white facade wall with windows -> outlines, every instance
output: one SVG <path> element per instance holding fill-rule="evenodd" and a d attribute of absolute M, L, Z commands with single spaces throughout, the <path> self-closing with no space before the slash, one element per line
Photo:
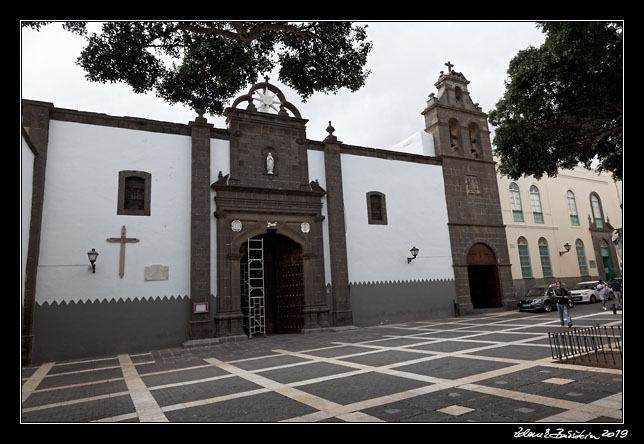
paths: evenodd
<path fill-rule="evenodd" d="M 447 211 L 441 167 L 437 165 L 430 165 L 342 154 L 342 165 L 344 200 L 346 222 L 349 283 L 364 282 L 433 279 L 454 279 L 452 264 Z M 370 222 L 367 194 L 375 192 L 386 200 L 381 212 L 386 223 Z M 415 246 L 420 250 L 420 258 L 412 264 L 408 264 L 404 257 L 410 256 L 409 250 Z M 410 190 L 419 190 L 412 199 L 409 195 Z"/>
<path fill-rule="evenodd" d="M 598 242 L 594 227 L 605 230 L 622 228 L 622 183 L 614 181 L 610 174 L 578 167 L 571 170 L 561 170 L 557 177 L 551 178 L 546 176 L 538 180 L 533 177 L 523 177 L 517 180 L 498 175 L 498 183 L 504 223 L 506 227 L 512 274 L 518 296 L 531 286 L 562 280 L 570 286 L 579 281 L 603 279 L 605 275 L 604 264 L 601 260 L 607 251 L 614 251 L 615 246 L 603 239 Z M 611 264 L 613 276 L 621 276 L 621 256 L 612 254 Z M 570 245 L 570 250 L 566 252 L 565 244 Z"/>
<path fill-rule="evenodd" d="M 36 302 L 40 304 L 70 302 L 183 296 L 189 293 L 190 137 L 52 120 L 50 127 L 45 199 L 44 203 Z M 151 216 L 117 215 L 117 192 L 119 172 L 124 170 L 145 171 L 151 175 Z M 125 274 L 119 278 L 120 245 L 106 242 L 106 238 L 121 237 L 121 226 L 126 226 L 127 237 L 140 239 L 139 243 L 125 245 Z M 169 279 L 161 281 L 144 281 L 144 268 L 156 264 L 170 267 Z M 93 247 L 99 252 L 95 273 L 88 272 L 87 252 Z"/>

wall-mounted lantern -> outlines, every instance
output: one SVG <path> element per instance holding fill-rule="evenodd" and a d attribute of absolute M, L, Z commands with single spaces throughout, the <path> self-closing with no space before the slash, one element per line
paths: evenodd
<path fill-rule="evenodd" d="M 561 256 L 562 255 L 569 252 L 571 248 L 571 245 L 568 243 L 564 244 L 565 251 L 559 251 L 559 255 Z"/>
<path fill-rule="evenodd" d="M 408 259 L 408 264 L 417 257 L 419 250 L 419 249 L 414 246 L 410 251 L 410 252 L 412 256 L 410 259 L 408 256 L 407 261 Z"/>
<path fill-rule="evenodd" d="M 91 265 L 92 273 L 95 273 L 95 263 L 98 255 L 99 255 L 98 251 L 97 253 L 93 247 L 92 250 L 87 253 L 89 260 Z"/>

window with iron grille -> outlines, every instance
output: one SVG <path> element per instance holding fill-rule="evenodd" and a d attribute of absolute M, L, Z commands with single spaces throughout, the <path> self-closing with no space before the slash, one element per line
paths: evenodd
<path fill-rule="evenodd" d="M 575 226 L 579 226 L 579 220 L 576 203 L 575 196 L 573 192 L 569 190 L 566 194 L 570 216 L 571 224 Z"/>
<path fill-rule="evenodd" d="M 540 238 L 538 243 L 541 262 L 542 267 L 543 277 L 553 277 L 551 264 L 549 254 L 549 250 L 547 240 L 544 238 Z"/>
<path fill-rule="evenodd" d="M 121 215 L 150 216 L 151 183 L 151 176 L 148 172 L 127 170 L 119 172 L 117 208 L 117 214 Z"/>
<path fill-rule="evenodd" d="M 534 221 L 536 223 L 543 224 L 544 222 L 543 214 L 541 205 L 539 189 L 534 185 L 530 187 L 530 193 L 531 205 L 533 213 Z"/>
<path fill-rule="evenodd" d="M 367 193 L 367 206 L 368 224 L 387 225 L 386 201 L 385 194 L 376 191 L 372 191 Z"/>
<path fill-rule="evenodd" d="M 589 275 L 587 263 L 584 246 L 583 242 L 579 239 L 577 239 L 575 245 L 577 253 L 578 262 L 580 270 L 580 273 L 582 276 Z"/>
<path fill-rule="evenodd" d="M 509 185 L 509 189 L 511 206 L 513 214 L 513 218 L 515 222 L 524 222 L 519 188 L 517 184 L 513 182 Z"/>
<path fill-rule="evenodd" d="M 520 263 L 522 275 L 523 278 L 529 278 L 533 277 L 529 252 L 527 240 L 523 237 L 518 238 L 518 246 Z"/>
<path fill-rule="evenodd" d="M 592 210 L 596 228 L 603 228 L 604 226 L 603 218 L 603 214 L 600 201 L 598 195 L 592 192 L 590 197 Z"/>

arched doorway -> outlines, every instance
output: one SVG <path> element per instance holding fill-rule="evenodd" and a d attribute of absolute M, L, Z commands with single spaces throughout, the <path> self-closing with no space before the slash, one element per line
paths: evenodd
<path fill-rule="evenodd" d="M 471 301 L 474 308 L 496 308 L 502 306 L 502 300 L 499 281 L 496 257 L 490 247 L 482 243 L 476 243 L 470 249 L 467 255 L 468 276 Z"/>
<path fill-rule="evenodd" d="M 613 264 L 611 259 L 610 250 L 608 244 L 605 239 L 602 239 L 600 243 L 600 252 L 602 259 L 603 266 L 605 275 L 605 280 L 608 281 L 614 278 L 615 274 Z"/>
<path fill-rule="evenodd" d="M 304 273 L 301 246 L 289 238 L 279 234 L 274 229 L 251 239 L 251 248 L 262 248 L 261 258 L 263 269 L 262 273 L 251 270 L 260 264 L 252 265 L 248 259 L 250 254 L 251 258 L 259 258 L 248 247 L 249 243 L 245 242 L 241 247 L 240 275 L 241 285 L 241 304 L 243 315 L 248 316 L 248 299 L 249 284 L 255 287 L 262 286 L 263 291 L 251 290 L 252 295 L 263 293 L 264 299 L 263 318 L 266 334 L 287 333 L 299 333 L 304 325 Z M 248 329 L 248 322 L 245 318 L 245 329 Z M 261 275 L 262 280 L 257 279 Z"/>

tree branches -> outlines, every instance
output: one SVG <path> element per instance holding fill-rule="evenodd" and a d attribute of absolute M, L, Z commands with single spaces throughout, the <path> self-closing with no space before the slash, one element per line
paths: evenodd
<path fill-rule="evenodd" d="M 504 97 L 489 114 L 490 123 L 497 127 L 495 137 L 496 153 L 500 160 L 499 172 L 515 179 L 525 174 L 539 178 L 544 174 L 555 176 L 559 168 L 569 168 L 579 163 L 587 165 L 596 160 L 599 168 L 611 171 L 616 179 L 622 178 L 622 95 L 623 77 L 621 24 L 605 22 L 549 22 L 540 24 L 548 36 L 540 48 L 531 47 L 518 53 L 510 63 Z"/>
<path fill-rule="evenodd" d="M 279 80 L 296 90 L 303 100 L 317 92 L 330 93 L 345 87 L 355 91 L 363 86 L 369 73 L 364 67 L 372 45 L 366 41 L 365 27 L 355 26 L 349 22 L 245 22 L 198 21 L 194 22 L 105 22 L 100 33 L 88 33 L 85 22 L 66 22 L 64 28 L 85 38 L 87 43 L 77 62 L 84 69 L 89 80 L 99 82 L 125 82 L 138 93 L 153 91 L 169 103 L 181 103 L 214 115 L 222 115 L 227 102 L 250 84 L 257 82 L 258 76 L 266 74 L 280 64 Z M 38 30 L 47 23 L 43 22 L 23 22 L 22 26 Z"/>

